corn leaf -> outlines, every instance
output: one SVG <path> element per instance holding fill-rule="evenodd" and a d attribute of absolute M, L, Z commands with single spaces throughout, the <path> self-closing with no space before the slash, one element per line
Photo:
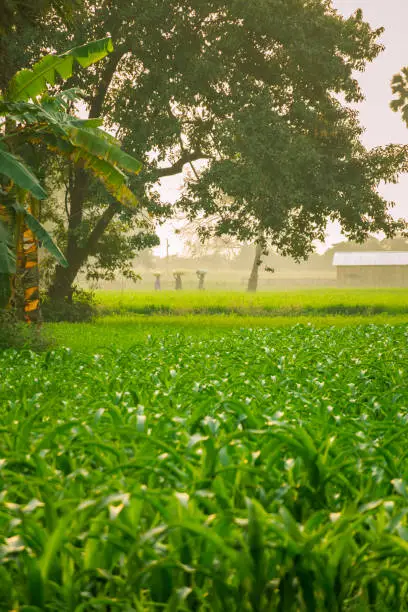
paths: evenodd
<path fill-rule="evenodd" d="M 66 536 L 69 517 L 66 516 L 60 520 L 57 526 L 47 541 L 42 557 L 39 562 L 41 575 L 43 582 L 47 579 L 52 567 L 55 558 L 58 552 L 61 547 Z"/>
<path fill-rule="evenodd" d="M 97 62 L 113 51 L 113 46 L 111 38 L 104 38 L 72 49 L 60 55 L 48 55 L 43 58 L 30 69 L 25 69 L 18 72 L 9 83 L 6 98 L 13 101 L 35 99 L 47 90 L 49 85 L 54 86 L 58 77 L 65 80 L 71 77 L 76 63 L 85 68 Z"/>

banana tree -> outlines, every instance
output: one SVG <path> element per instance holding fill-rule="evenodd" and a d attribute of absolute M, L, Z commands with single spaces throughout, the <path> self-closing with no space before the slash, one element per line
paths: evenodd
<path fill-rule="evenodd" d="M 76 66 L 86 68 L 102 59 L 113 50 L 112 39 L 106 38 L 71 49 L 62 55 L 47 55 L 31 68 L 20 71 L 14 76 L 0 100 L 0 116 L 3 120 L 0 135 L 0 309 L 14 304 L 16 279 L 20 278 L 24 297 L 24 314 L 28 323 L 39 319 L 38 242 L 54 256 L 61 265 L 67 266 L 66 259 L 38 218 L 38 202 L 46 198 L 47 194 L 43 186 L 24 160 L 22 150 L 28 144 L 35 146 L 43 145 L 56 154 L 64 156 L 73 163 L 87 169 L 100 179 L 107 189 L 122 206 L 134 209 L 138 206 L 137 199 L 128 188 L 126 172 L 137 174 L 141 168 L 141 164 L 131 156 L 122 151 L 117 140 L 101 129 L 102 119 L 81 119 L 70 113 L 70 109 L 80 97 L 80 92 L 73 88 L 50 96 L 49 88 L 71 77 Z"/>

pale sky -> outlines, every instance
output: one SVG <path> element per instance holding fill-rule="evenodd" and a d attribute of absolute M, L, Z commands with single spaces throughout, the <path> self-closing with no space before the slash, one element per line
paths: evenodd
<path fill-rule="evenodd" d="M 358 73 L 358 78 L 366 98 L 365 102 L 358 105 L 361 123 L 366 129 L 362 142 L 369 148 L 390 143 L 408 144 L 408 130 L 399 115 L 391 111 L 389 106 L 392 96 L 390 83 L 393 76 L 404 66 L 408 65 L 408 0 L 332 0 L 334 6 L 347 17 L 358 8 L 363 9 L 365 19 L 374 27 L 386 27 L 381 41 L 385 46 L 385 50 L 373 63 L 368 65 L 365 73 Z M 408 175 L 403 175 L 397 185 L 385 185 L 380 190 L 386 199 L 397 203 L 392 214 L 397 217 L 408 217 Z M 162 243 L 155 252 L 164 256 L 166 247 L 166 238 L 169 239 L 170 255 L 181 250 L 182 245 L 169 224 L 159 229 L 158 233 Z M 161 193 L 164 200 L 174 202 L 180 194 L 182 179 L 181 175 L 163 181 Z M 341 239 L 341 233 L 337 227 L 329 226 L 326 246 Z"/>

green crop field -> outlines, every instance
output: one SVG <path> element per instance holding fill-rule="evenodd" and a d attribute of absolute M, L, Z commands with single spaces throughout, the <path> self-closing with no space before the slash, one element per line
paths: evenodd
<path fill-rule="evenodd" d="M 191 315 L 187 316 L 171 315 L 121 315 L 97 317 L 93 323 L 66 323 L 46 324 L 46 334 L 52 343 L 79 351 L 102 353 L 118 348 L 127 349 L 136 344 L 145 343 L 146 337 L 159 338 L 178 333 L 202 339 L 220 337 L 232 331 L 245 331 L 251 329 L 271 329 L 290 328 L 296 324 L 308 327 L 325 328 L 329 327 L 340 328 L 371 324 L 382 325 L 408 324 L 408 315 L 396 315 L 380 314 L 371 316 L 364 315 L 288 316 L 250 316 L 244 317 L 240 315 Z"/>
<path fill-rule="evenodd" d="M 177 314 L 228 314 L 262 316 L 339 315 L 370 315 L 384 313 L 395 315 L 408 314 L 408 289 L 332 289 L 316 289 L 285 291 L 261 292 L 254 294 L 244 292 L 204 291 L 170 291 L 154 292 L 132 291 L 96 291 L 96 297 L 101 314 Z"/>
<path fill-rule="evenodd" d="M 305 325 L 255 327 L 265 319 L 242 317 L 190 317 L 116 317 L 101 318 L 92 325 L 50 325 L 60 346 L 39 355 L 27 350 L 0 352 L 0 610 L 39 611 L 183 611 L 379 611 L 408 609 L 408 385 L 408 329 L 406 325 L 354 324 L 346 327 Z"/>

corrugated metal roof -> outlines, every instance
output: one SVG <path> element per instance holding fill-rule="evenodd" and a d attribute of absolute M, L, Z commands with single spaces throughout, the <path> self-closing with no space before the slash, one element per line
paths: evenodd
<path fill-rule="evenodd" d="M 333 262 L 333 266 L 403 266 L 408 265 L 408 252 L 397 252 L 375 251 L 373 252 L 338 252 L 334 254 Z"/>

